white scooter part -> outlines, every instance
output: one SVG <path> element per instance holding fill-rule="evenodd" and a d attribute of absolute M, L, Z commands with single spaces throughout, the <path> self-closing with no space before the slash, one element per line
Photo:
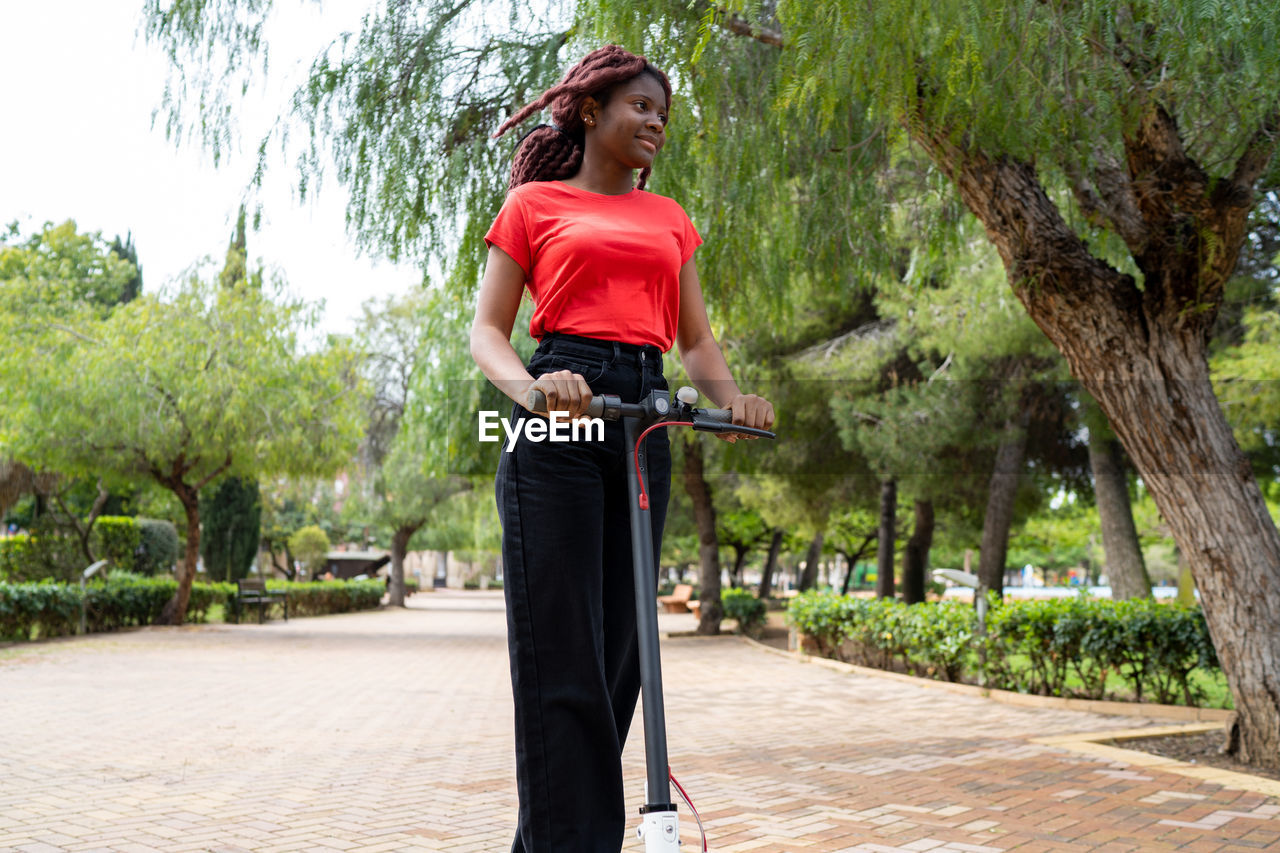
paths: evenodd
<path fill-rule="evenodd" d="M 641 825 L 637 829 L 637 837 L 645 841 L 645 853 L 679 853 L 679 825 L 678 816 L 675 811 L 656 811 L 643 814 Z"/>

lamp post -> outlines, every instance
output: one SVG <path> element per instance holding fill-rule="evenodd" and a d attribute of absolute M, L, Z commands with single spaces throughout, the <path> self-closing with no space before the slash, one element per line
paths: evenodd
<path fill-rule="evenodd" d="M 86 615 L 87 600 L 86 587 L 86 580 L 108 565 L 109 561 L 104 559 L 96 562 L 91 565 L 84 570 L 80 579 L 81 597 L 80 617 L 78 634 L 83 635 L 87 632 Z"/>
<path fill-rule="evenodd" d="M 986 650 L 986 617 L 988 604 L 985 590 L 978 576 L 968 572 L 952 569 L 937 569 L 932 572 L 935 580 L 948 580 L 958 585 L 973 588 L 977 618 L 977 632 L 979 639 L 979 665 L 978 682 L 979 686 L 985 686 Z"/>

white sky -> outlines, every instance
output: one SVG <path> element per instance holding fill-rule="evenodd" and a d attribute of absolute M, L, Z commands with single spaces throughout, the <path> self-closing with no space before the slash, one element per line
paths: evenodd
<path fill-rule="evenodd" d="M 357 26 L 369 0 L 326 0 L 322 9 L 300 0 L 278 0 L 278 19 L 268 31 L 272 74 L 269 87 L 251 93 L 258 124 L 245 127 L 240 151 L 214 169 L 211 158 L 188 142 L 179 150 L 150 119 L 162 96 L 167 61 L 138 35 L 142 0 L 0 0 L 0 225 L 19 220 L 24 237 L 46 221 L 75 220 L 81 231 L 100 231 L 105 239 L 131 231 L 143 270 L 145 291 L 155 293 L 205 256 L 212 256 L 220 266 L 251 171 L 257 139 L 269 116 L 284 108 L 299 66 L 335 34 Z M 345 190 L 330 179 L 303 207 L 294 198 L 292 166 L 276 157 L 260 198 L 264 206 L 263 228 L 248 237 L 249 259 L 280 271 L 292 291 L 310 301 L 325 300 L 323 330 L 345 331 L 369 297 L 410 291 L 422 280 L 418 269 L 361 259 L 344 231 Z"/>

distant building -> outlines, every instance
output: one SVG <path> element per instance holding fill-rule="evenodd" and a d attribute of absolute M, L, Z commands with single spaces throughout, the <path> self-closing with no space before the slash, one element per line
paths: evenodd
<path fill-rule="evenodd" d="M 389 553 L 380 551 L 330 551 L 326 556 L 325 568 L 318 575 L 331 574 L 333 578 L 339 580 L 348 579 L 361 575 L 365 575 L 371 578 L 377 575 L 379 571 L 390 563 L 391 557 Z"/>

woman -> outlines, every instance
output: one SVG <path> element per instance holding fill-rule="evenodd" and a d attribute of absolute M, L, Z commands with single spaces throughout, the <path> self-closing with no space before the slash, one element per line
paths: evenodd
<path fill-rule="evenodd" d="M 549 105 L 555 126 L 538 126 L 522 140 L 513 163 L 509 196 L 486 237 L 489 253 L 471 336 L 471 353 L 484 374 L 516 403 L 512 421 L 536 416 L 522 408 L 531 387 L 543 390 L 550 410 L 583 416 L 593 394 L 611 393 L 633 402 L 654 388 L 665 389 L 661 357 L 675 341 L 691 381 L 717 405 L 732 409 L 735 424 L 770 427 L 774 412 L 767 400 L 739 392 L 710 329 L 692 255 L 701 239 L 678 203 L 642 190 L 656 155 L 663 148 L 671 91 L 666 75 L 643 59 L 615 45 L 591 52 L 554 87 L 506 121 L 497 136 Z M 603 440 L 562 443 L 520 441 L 500 459 L 495 490 L 502 524 L 509 649 L 515 703 L 519 826 L 512 853 L 596 853 L 619 850 L 626 827 L 620 756 L 639 692 L 635 604 L 621 424 L 609 423 Z M 660 544 L 669 491 L 670 453 L 663 430 L 647 439 L 655 560 Z M 509 341 L 525 286 L 536 304 L 530 332 L 541 343 L 526 368 Z"/>

